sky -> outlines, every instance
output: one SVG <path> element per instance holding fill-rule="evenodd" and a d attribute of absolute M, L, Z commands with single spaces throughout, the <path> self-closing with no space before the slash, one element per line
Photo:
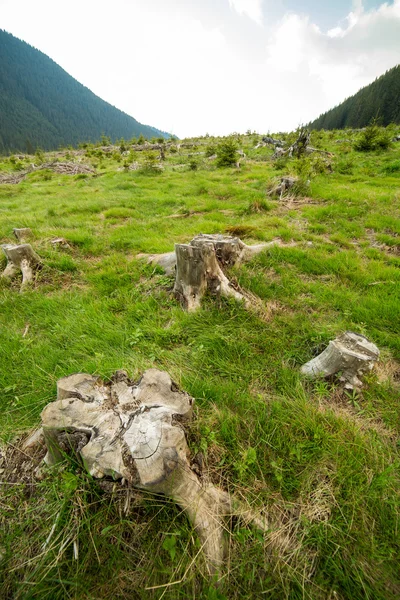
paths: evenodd
<path fill-rule="evenodd" d="M 316 118 L 400 62 L 400 0 L 382 3 L 378 0 L 192 0 L 71 0 L 62 3 L 51 0 L 0 0 L 0 27 L 29 43 L 49 56 L 75 78 L 99 96 L 143 123 L 174 134 L 181 138 L 200 135 L 223 135 L 250 130 L 260 133 L 287 131 Z"/>

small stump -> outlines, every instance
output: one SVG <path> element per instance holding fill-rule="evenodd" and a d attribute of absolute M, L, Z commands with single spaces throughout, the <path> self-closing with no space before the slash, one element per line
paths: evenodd
<path fill-rule="evenodd" d="M 269 196 L 275 195 L 279 195 L 281 199 L 285 193 L 295 187 L 299 180 L 295 177 L 286 176 L 280 178 L 280 183 L 271 189 L 268 193 Z"/>
<path fill-rule="evenodd" d="M 362 387 L 362 377 L 373 369 L 375 363 L 379 358 L 380 353 L 377 347 L 363 336 L 352 332 L 346 332 L 329 343 L 328 347 L 318 356 L 301 367 L 301 372 L 306 375 L 312 378 L 323 377 L 327 377 L 341 372 L 340 380 L 346 389 L 356 389 Z"/>
<path fill-rule="evenodd" d="M 29 228 L 15 228 L 14 227 L 13 232 L 18 242 L 21 244 L 25 243 L 32 239 L 33 239 L 33 234 L 31 229 Z"/>
<path fill-rule="evenodd" d="M 40 257 L 35 253 L 30 244 L 13 245 L 11 244 L 5 244 L 1 246 L 7 258 L 7 265 L 1 276 L 3 278 L 11 279 L 16 276 L 19 271 L 22 271 L 22 282 L 20 290 L 22 292 L 33 282 L 34 272 L 40 269 L 42 265 Z"/>

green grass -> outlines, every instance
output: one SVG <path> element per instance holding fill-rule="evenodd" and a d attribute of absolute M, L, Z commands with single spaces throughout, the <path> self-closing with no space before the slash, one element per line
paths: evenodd
<path fill-rule="evenodd" d="M 214 481 L 258 509 L 262 507 L 273 517 L 271 531 L 264 535 L 235 521 L 230 524 L 228 560 L 218 585 L 207 577 L 197 538 L 180 509 L 165 498 L 150 496 L 110 482 L 100 485 L 71 460 L 55 470 L 44 470 L 43 478 L 14 483 L 3 461 L 0 467 L 9 477 L 0 490 L 0 577 L 3 598 L 46 599 L 230 599 L 256 598 L 393 600 L 400 595 L 399 560 L 399 504 L 400 286 L 399 220 L 400 146 L 377 153 L 354 153 L 349 143 L 335 144 L 344 132 L 317 134 L 313 144 L 335 153 L 332 173 L 314 169 L 307 195 L 293 203 L 267 198 L 266 191 L 272 179 L 305 168 L 292 159 L 280 170 L 275 169 L 269 148 L 254 149 L 254 136 L 241 136 L 237 141 L 248 157 L 240 168 L 218 168 L 203 155 L 194 155 L 199 169 L 190 171 L 190 152 L 202 151 L 213 140 L 196 139 L 197 147 L 168 155 L 162 174 L 118 171 L 122 163 L 105 154 L 100 177 L 63 176 L 48 172 L 31 174 L 19 185 L 0 185 L 0 240 L 11 243 L 13 227 L 32 227 L 35 238 L 32 244 L 45 263 L 32 290 L 19 294 L 19 282 L 0 281 L 0 344 L 1 440 L 7 460 L 22 461 L 15 438 L 40 424 L 40 412 L 55 396 L 57 379 L 73 372 L 88 372 L 107 378 L 121 367 L 137 378 L 149 366 L 164 369 L 196 399 L 196 417 L 188 436 L 192 453 L 203 451 L 207 473 Z M 198 313 L 186 314 L 172 297 L 173 278 L 135 258 L 138 253 L 170 252 L 176 242 L 186 242 L 199 233 L 219 233 L 240 228 L 248 244 L 279 237 L 297 246 L 268 249 L 229 275 L 262 300 L 264 313 L 256 314 L 229 300 L 207 298 Z M 346 329 L 364 334 L 381 348 L 382 358 L 361 392 L 344 392 L 335 381 L 306 381 L 300 374 L 300 366 L 325 348 L 328 342 Z M 71 248 L 52 248 L 51 238 L 65 237 Z M 5 158 L 0 171 L 14 170 L 12 164 Z"/>

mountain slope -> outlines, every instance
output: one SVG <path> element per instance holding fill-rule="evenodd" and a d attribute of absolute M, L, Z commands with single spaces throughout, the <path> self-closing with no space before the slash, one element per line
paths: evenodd
<path fill-rule="evenodd" d="M 369 85 L 365 87 L 336 107 L 323 114 L 308 126 L 312 129 L 341 129 L 347 127 L 359 128 L 364 127 L 370 123 L 371 119 L 378 118 L 381 124 L 385 126 L 391 123 L 400 123 L 400 64 L 388 71 Z"/>
<path fill-rule="evenodd" d="M 144 125 L 101 99 L 77 81 L 46 55 L 8 33 L 0 29 L 0 152 L 19 150 L 23 151 L 38 147 L 45 149 L 54 149 L 62 145 L 75 145 L 80 142 L 98 140 L 103 133 L 115 140 L 123 137 L 127 139 L 142 134 L 147 138 L 168 135 L 152 127 Z"/>

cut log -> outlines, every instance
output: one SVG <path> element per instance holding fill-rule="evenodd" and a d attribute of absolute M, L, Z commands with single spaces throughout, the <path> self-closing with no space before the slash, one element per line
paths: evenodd
<path fill-rule="evenodd" d="M 375 363 L 379 358 L 380 353 L 377 347 L 363 336 L 352 332 L 346 332 L 329 343 L 328 347 L 319 355 L 301 367 L 301 372 L 306 375 L 312 378 L 316 378 L 321 376 L 327 377 L 340 372 L 340 381 L 343 382 L 346 389 L 356 389 L 362 387 L 362 377 L 372 369 Z"/>
<path fill-rule="evenodd" d="M 21 244 L 25 243 L 33 238 L 33 236 L 32 232 L 30 228 L 14 228 L 13 231 L 14 234 L 19 243 Z"/>
<path fill-rule="evenodd" d="M 92 477 L 101 478 L 107 476 L 128 481 L 134 487 L 170 497 L 183 508 L 199 535 L 210 573 L 214 573 L 221 567 L 224 557 L 224 515 L 230 515 L 234 509 L 239 516 L 246 515 L 247 520 L 264 530 L 267 525 L 254 515 L 249 518 L 237 502 L 233 502 L 226 492 L 210 484 L 203 483 L 201 479 L 191 468 L 184 426 L 192 417 L 194 400 L 185 391 L 180 391 L 167 373 L 154 369 L 145 372 L 138 383 L 132 382 L 124 371 L 118 371 L 107 384 L 89 374 L 77 374 L 61 379 L 57 386 L 57 400 L 47 405 L 42 413 L 42 430 L 48 451 L 45 460 L 50 465 L 57 463 L 67 454 L 77 454 Z"/>
<path fill-rule="evenodd" d="M 20 290 L 22 292 L 33 282 L 34 272 L 42 267 L 41 258 L 35 253 L 30 244 L 15 245 L 9 244 L 1 245 L 7 259 L 7 266 L 0 277 L 12 279 L 20 270 L 22 273 L 22 282 Z"/>

